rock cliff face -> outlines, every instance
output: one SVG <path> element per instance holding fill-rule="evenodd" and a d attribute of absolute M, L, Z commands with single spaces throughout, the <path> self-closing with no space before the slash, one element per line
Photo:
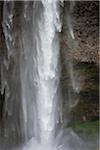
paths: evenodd
<path fill-rule="evenodd" d="M 61 35 L 61 52 L 62 60 L 61 58 L 62 64 L 62 75 L 61 82 L 63 89 L 65 97 L 64 98 L 64 106 L 65 106 L 64 110 L 65 118 L 67 117 L 68 111 L 72 113 L 73 119 L 73 120 L 82 121 L 93 120 L 98 119 L 99 111 L 98 113 L 98 109 L 99 89 L 98 91 L 99 83 L 99 71 L 98 67 L 99 59 L 99 1 L 77 1 L 75 3 L 73 11 L 71 13 L 72 24 L 75 37 L 75 41 L 68 40 L 68 34 L 66 36 L 66 32 L 68 33 L 68 28 L 66 24 L 67 11 L 69 3 L 70 2 L 65 2 L 65 5 L 62 13 L 63 19 L 63 29 Z M 69 64 L 68 66 L 69 61 L 73 63 L 73 72 L 75 81 L 79 86 L 79 90 L 80 90 L 79 94 L 75 94 L 71 88 L 70 94 L 70 98 L 69 102 L 67 102 L 67 100 L 69 96 L 69 92 L 68 90 L 70 85 L 69 81 L 70 79 L 68 75 L 69 69 Z M 70 109 L 67 108 L 67 103 L 71 103 L 72 103 L 72 105 L 78 104 L 76 106 Z M 71 42 L 70 44 L 69 46 L 69 42 Z"/>
<path fill-rule="evenodd" d="M 66 69 L 66 64 L 68 65 L 68 62 L 70 61 L 74 62 L 74 75 L 76 76 L 76 80 L 80 85 L 81 89 L 80 90 L 80 94 L 77 95 L 73 94 L 72 99 L 79 99 L 82 101 L 79 101 L 79 105 L 72 110 L 72 113 L 76 114 L 78 117 L 75 117 L 80 120 L 85 114 L 85 118 L 88 119 L 87 114 L 88 109 L 89 107 L 89 112 L 88 114 L 91 114 L 91 110 L 95 116 L 98 116 L 98 77 L 99 69 L 98 71 L 99 45 L 99 1 L 76 1 L 75 4 L 74 9 L 71 14 L 72 18 L 72 24 L 75 36 L 75 41 L 71 41 L 71 45 L 69 45 L 68 34 L 66 35 L 68 29 L 67 28 L 66 24 L 67 10 L 70 5 L 69 1 L 65 1 L 62 13 L 63 26 L 62 31 L 60 35 L 61 43 L 61 51 L 62 71 L 61 84 L 62 84 L 65 95 L 67 95 L 64 100 L 66 101 L 66 99 L 68 96 L 68 84 L 69 86 L 68 79 L 69 81 L 68 72 L 68 66 L 67 67 L 67 72 Z M 2 27 L 3 7 L 3 1 L 0 1 L 0 63 L 4 55 L 6 55 L 6 49 Z M 2 111 L 3 102 L 4 96 L 1 96 L 0 101 L 0 111 Z M 82 110 L 81 115 L 78 115 L 80 112 L 76 111 L 80 109 Z M 87 110 L 82 109 L 83 104 L 86 109 Z M 64 108 L 65 114 L 66 116 L 66 108 Z M 73 46 L 73 42 L 75 42 L 75 46 Z M 0 87 L 1 85 L 1 78 L 0 80 Z M 17 2 L 15 3 L 19 3 L 21 2 Z M 87 102 L 87 107 L 86 105 Z M 66 107 L 67 103 L 65 106 Z"/>
<path fill-rule="evenodd" d="M 61 38 L 62 51 L 63 51 L 65 58 L 65 60 L 67 56 L 72 58 L 77 61 L 86 62 L 96 62 L 98 65 L 98 57 L 99 51 L 98 53 L 99 45 L 99 1 L 76 1 L 75 4 L 72 14 L 71 13 L 72 19 L 72 24 L 76 40 L 77 44 L 76 48 L 70 48 L 68 45 L 68 40 L 66 35 L 65 35 L 67 27 L 66 26 L 66 22 L 65 22 L 67 15 L 66 16 L 66 11 L 68 4 L 68 2 L 65 2 L 65 5 L 63 13 L 63 30 Z"/>

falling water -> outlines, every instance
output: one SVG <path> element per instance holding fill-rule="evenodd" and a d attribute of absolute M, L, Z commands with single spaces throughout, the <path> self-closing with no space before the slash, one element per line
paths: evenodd
<path fill-rule="evenodd" d="M 14 20 L 15 8 L 16 2 L 4 2 L 4 16 L 3 25 L 8 53 L 8 57 L 4 60 L 4 64 L 3 71 L 4 72 L 3 79 L 4 82 L 2 86 L 6 88 L 6 95 L 4 111 L 4 130 L 6 142 L 5 147 L 10 145 L 12 140 L 17 141 L 23 139 L 25 143 L 30 140 L 34 143 L 34 141 L 42 146 L 48 146 L 52 145 L 55 137 L 56 131 L 57 123 L 59 123 L 60 117 L 58 111 L 59 108 L 58 103 L 58 96 L 57 94 L 59 90 L 59 73 L 60 75 L 59 66 L 59 40 L 58 33 L 61 29 L 58 7 L 58 2 L 48 1 L 43 0 L 40 2 L 23 2 L 22 7 L 22 13 L 20 19 L 20 28 L 14 25 Z M 30 5 L 32 10 L 29 13 Z M 8 137 L 12 138 L 10 141 Z"/>
<path fill-rule="evenodd" d="M 19 19 L 15 16 L 16 12 L 16 8 L 17 2 L 9 1 L 5 1 L 4 5 L 3 26 L 7 48 L 7 55 L 4 59 L 2 67 L 2 89 L 6 91 L 5 101 L 3 111 L 3 124 L 2 122 L 3 129 L 1 133 L 2 137 L 2 145 L 0 150 L 58 150 L 81 150 L 82 142 L 72 131 L 68 130 L 63 130 L 60 128 L 61 116 L 61 112 L 60 97 L 61 97 L 59 85 L 60 79 L 60 72 L 59 49 L 59 33 L 61 30 L 60 13 L 59 9 L 60 9 L 59 1 L 47 0 L 42 0 L 40 1 L 20 2 L 21 6 Z M 72 30 L 71 31 L 71 35 L 73 35 Z"/>

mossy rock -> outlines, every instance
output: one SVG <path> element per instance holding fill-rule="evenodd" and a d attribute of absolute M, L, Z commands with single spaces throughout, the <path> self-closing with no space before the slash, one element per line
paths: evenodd
<path fill-rule="evenodd" d="M 90 121 L 92 122 L 79 123 L 75 123 L 72 125 L 71 126 L 71 127 L 75 132 L 80 133 L 86 134 L 89 135 L 87 134 L 92 135 L 100 133 L 99 132 L 99 125 L 100 121 Z"/>

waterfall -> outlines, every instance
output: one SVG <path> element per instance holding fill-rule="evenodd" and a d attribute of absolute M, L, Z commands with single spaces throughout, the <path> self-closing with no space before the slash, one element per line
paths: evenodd
<path fill-rule="evenodd" d="M 42 145 L 52 145 L 55 137 L 57 124 L 59 123 L 60 117 L 58 109 L 59 109 L 58 103 L 59 103 L 57 94 L 59 90 L 59 78 L 60 74 L 59 67 L 59 37 L 57 32 L 61 32 L 61 26 L 58 5 L 58 1 L 47 1 L 43 0 L 40 2 L 23 2 L 21 9 L 22 11 L 20 15 L 19 22 L 20 20 L 19 29 L 16 19 L 14 20 L 14 15 L 15 15 L 16 11 L 15 6 L 18 2 L 12 2 L 8 1 L 4 3 L 4 16 L 3 25 L 8 52 L 7 53 L 7 59 L 4 59 L 4 70 L 3 78 L 4 83 L 3 87 L 6 87 L 7 92 L 6 93 L 5 105 L 4 110 L 4 122 L 5 128 L 4 126 L 5 137 L 7 139 L 7 143 L 4 145 L 10 145 L 8 137 L 10 136 L 14 142 L 22 139 L 23 142 L 26 142 L 32 138 L 33 138 L 37 141 Z M 31 11 L 28 10 L 31 6 Z M 16 21 L 15 25 L 14 21 Z"/>
<path fill-rule="evenodd" d="M 3 129 L 1 133 L 2 136 L 0 146 L 1 144 L 1 150 L 81 150 L 80 147 L 82 146 L 81 141 L 71 130 L 63 131 L 60 127 L 60 123 L 62 118 L 61 111 L 61 92 L 59 87 L 60 83 L 60 57 L 59 50 L 60 52 L 59 43 L 59 32 L 61 32 L 60 9 L 60 1 L 48 0 L 42 0 L 40 1 L 25 1 L 21 2 L 7 1 L 4 2 L 3 27 L 7 49 L 7 54 L 3 60 L 2 69 L 2 90 L 6 90 L 3 112 L 3 121 L 2 125 Z M 72 146 L 69 145 L 72 139 Z M 73 37 L 72 30 L 70 31 Z M 19 15 L 18 12 L 18 8 L 19 10 Z"/>

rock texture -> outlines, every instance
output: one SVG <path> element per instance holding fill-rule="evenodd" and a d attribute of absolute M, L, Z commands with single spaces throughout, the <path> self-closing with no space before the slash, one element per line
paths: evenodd
<path fill-rule="evenodd" d="M 65 2 L 65 6 L 62 14 L 63 18 L 63 29 L 61 35 L 61 52 L 62 60 L 61 58 L 62 64 L 62 75 L 61 82 L 63 89 L 64 95 L 64 109 L 65 119 L 66 119 L 68 112 L 72 114 L 73 121 L 87 121 L 94 120 L 98 119 L 99 113 L 98 102 L 99 104 L 99 88 L 98 90 L 99 84 L 99 71 L 98 67 L 99 61 L 99 1 L 77 1 L 75 4 L 74 9 L 71 13 L 72 24 L 74 32 L 75 38 L 75 40 L 68 39 L 68 28 L 66 24 L 67 11 L 69 3 L 70 2 Z M 70 85 L 70 78 L 68 74 L 69 70 L 70 70 L 69 66 L 69 62 L 73 62 L 73 71 L 75 83 L 79 85 L 79 90 L 80 90 L 79 94 L 74 93 L 73 89 L 71 89 L 70 94 L 68 90 Z M 72 103 L 72 105 L 77 105 L 71 109 L 68 108 L 68 104 Z"/>
<path fill-rule="evenodd" d="M 76 48 L 71 48 L 68 46 L 68 42 L 69 42 L 66 35 L 65 34 L 66 27 L 65 20 L 67 16 L 66 15 L 66 11 L 68 3 L 69 2 L 65 2 L 65 5 L 63 15 L 64 19 L 63 24 L 63 30 L 61 38 L 61 42 L 63 54 L 65 58 L 69 57 L 77 61 L 86 62 L 94 62 L 98 64 L 99 53 L 98 49 L 99 51 L 99 1 L 76 1 L 75 4 L 74 9 L 71 15 L 72 17 L 72 24 L 76 40 L 77 44 Z"/>

